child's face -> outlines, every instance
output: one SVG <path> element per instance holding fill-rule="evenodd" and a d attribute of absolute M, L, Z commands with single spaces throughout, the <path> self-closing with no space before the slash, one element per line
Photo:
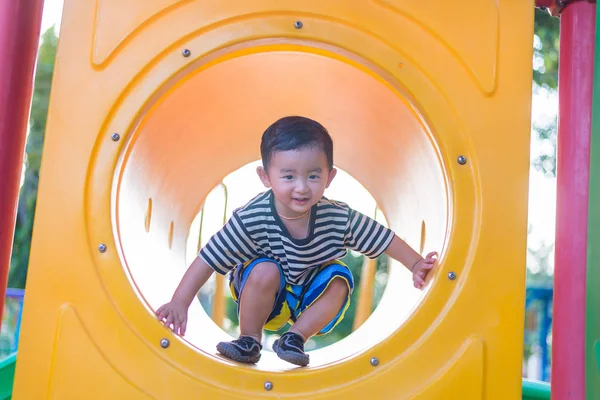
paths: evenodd
<path fill-rule="evenodd" d="M 271 188 L 274 194 L 277 211 L 284 216 L 292 217 L 304 214 L 315 204 L 320 200 L 325 190 L 336 175 L 336 169 L 329 169 L 325 153 L 316 147 L 309 147 L 296 150 L 276 152 L 272 156 L 267 171 L 262 167 L 258 167 L 257 171 L 262 182 L 267 188 Z"/>

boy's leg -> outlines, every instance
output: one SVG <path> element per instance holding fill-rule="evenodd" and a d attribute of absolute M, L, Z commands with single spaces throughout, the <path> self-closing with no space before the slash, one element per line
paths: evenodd
<path fill-rule="evenodd" d="M 240 338 L 229 342 L 222 342 L 217 345 L 217 351 L 229 358 L 239 362 L 256 363 L 260 358 L 262 331 L 265 323 L 273 311 L 277 299 L 284 288 L 285 282 L 282 277 L 279 266 L 274 262 L 265 260 L 251 263 L 245 268 L 240 271 L 236 271 L 235 281 L 236 291 L 239 295 Z"/>
<path fill-rule="evenodd" d="M 274 262 L 261 262 L 254 267 L 250 273 L 244 286 L 240 299 L 239 322 L 241 336 L 249 336 L 260 342 L 262 338 L 263 328 L 267 320 L 273 309 L 274 304 L 280 290 L 281 282 L 281 277 L 279 268 Z"/>
<path fill-rule="evenodd" d="M 280 358 L 297 365 L 306 366 L 309 362 L 309 357 L 304 351 L 304 342 L 314 335 L 327 333 L 342 320 L 350 298 L 354 283 L 352 275 L 348 268 L 341 263 L 336 262 L 323 267 L 306 289 L 297 310 L 298 318 L 290 330 L 273 344 L 273 348 Z"/>
<path fill-rule="evenodd" d="M 335 318 L 345 303 L 348 297 L 349 291 L 347 282 L 341 278 L 337 277 L 331 281 L 323 294 L 311 305 L 303 312 L 291 328 L 289 332 L 297 334 L 305 341 L 316 334 Z"/>

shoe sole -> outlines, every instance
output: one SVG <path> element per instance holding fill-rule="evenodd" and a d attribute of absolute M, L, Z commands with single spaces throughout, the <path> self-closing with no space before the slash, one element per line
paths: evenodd
<path fill-rule="evenodd" d="M 279 346 L 274 344 L 273 349 L 278 357 L 286 361 L 295 365 L 301 366 L 303 367 L 309 364 L 309 356 L 306 354 L 298 354 L 297 352 L 289 351 L 283 351 Z"/>
<path fill-rule="evenodd" d="M 217 351 L 227 358 L 242 363 L 246 363 L 253 364 L 258 362 L 261 357 L 260 352 L 256 357 L 245 356 L 240 353 L 239 350 L 229 343 L 225 342 L 217 344 Z"/>

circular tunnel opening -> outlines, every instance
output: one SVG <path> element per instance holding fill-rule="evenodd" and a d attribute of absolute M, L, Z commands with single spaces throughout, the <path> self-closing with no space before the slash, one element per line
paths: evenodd
<path fill-rule="evenodd" d="M 197 247 L 191 232 L 197 224 L 201 208 L 214 188 L 260 158 L 259 146 L 262 133 L 274 120 L 286 115 L 302 115 L 317 120 L 327 128 L 334 140 L 334 160 L 337 167 L 369 193 L 385 217 L 387 225 L 419 252 L 441 251 L 447 226 L 448 204 L 444 173 L 435 142 L 419 113 L 394 85 L 369 70 L 331 57 L 299 51 L 280 51 L 242 55 L 204 68 L 195 69 L 167 85 L 139 120 L 125 150 L 115 183 L 116 227 L 124 267 L 139 296 L 153 310 L 170 299 Z M 423 293 L 413 288 L 409 272 L 397 262 L 390 261 L 387 285 L 378 306 L 364 324 L 342 340 L 311 352 L 311 368 L 345 360 L 368 349 L 398 331 L 417 307 Z M 216 342 L 230 339 L 230 334 L 214 324 L 198 300 L 190 306 L 188 328 L 185 340 L 190 346 L 210 355 L 216 354 Z M 291 367 L 271 353 L 263 357 L 258 367 L 270 370 L 287 369 Z M 347 183 L 329 197 L 352 204 L 352 183 Z M 223 219 L 223 210 L 210 218 Z M 334 184 L 343 183 L 343 179 L 335 178 Z M 247 200 L 257 193 L 248 193 Z"/>

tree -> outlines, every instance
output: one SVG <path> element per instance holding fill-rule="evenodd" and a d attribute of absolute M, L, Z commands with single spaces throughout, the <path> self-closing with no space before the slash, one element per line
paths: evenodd
<path fill-rule="evenodd" d="M 536 9 L 535 14 L 534 33 L 533 92 L 545 96 L 556 96 L 558 83 L 559 35 L 559 19 L 550 15 L 547 11 Z M 550 176 L 556 176 L 556 149 L 557 127 L 557 117 L 551 117 L 538 124 L 534 122 L 533 131 L 543 143 L 532 163 L 535 168 Z"/>
<path fill-rule="evenodd" d="M 533 78 L 535 83 L 540 86 L 556 90 L 558 83 L 558 77 L 559 39 L 559 19 L 550 15 L 547 11 L 535 9 L 534 34 L 534 55 Z"/>
<path fill-rule="evenodd" d="M 53 26 L 42 35 L 42 42 L 39 50 L 35 76 L 30 118 L 30 128 L 26 147 L 24 180 L 20 191 L 15 232 L 8 283 L 8 287 L 19 288 L 25 287 L 29 258 L 31 239 L 35 210 L 40 168 L 51 86 L 58 40 Z"/>

